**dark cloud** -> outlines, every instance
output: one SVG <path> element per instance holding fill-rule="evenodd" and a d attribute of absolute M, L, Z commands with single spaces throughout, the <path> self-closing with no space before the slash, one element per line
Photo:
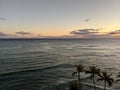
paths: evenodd
<path fill-rule="evenodd" d="M 32 35 L 32 33 L 30 32 L 19 31 L 19 32 L 14 33 L 16 34 L 23 35 L 23 36 L 28 35 Z"/>
<path fill-rule="evenodd" d="M 78 35 L 85 34 L 83 35 L 88 34 L 94 34 L 99 33 L 99 31 L 98 33 L 99 29 L 83 29 L 79 30 L 75 30 L 71 32 L 69 33 L 71 34 Z"/>
<path fill-rule="evenodd" d="M 80 30 L 75 30 L 70 32 L 70 34 L 71 34 L 76 37 L 87 38 L 114 38 L 120 36 L 120 30 L 117 30 L 106 33 L 107 32 L 101 32 L 99 31 L 103 29 L 82 29 Z"/>
<path fill-rule="evenodd" d="M 6 20 L 6 18 L 4 17 L 0 17 L 1 22 L 2 21 Z"/>
<path fill-rule="evenodd" d="M 82 29 L 80 30 L 75 30 L 70 32 L 70 34 L 71 34 L 78 37 L 89 38 L 95 38 L 93 37 L 97 38 L 95 37 L 100 37 L 101 35 L 99 31 L 101 29 Z"/>
<path fill-rule="evenodd" d="M 109 35 L 113 35 L 120 34 L 120 30 L 116 30 L 108 33 Z"/>
<path fill-rule="evenodd" d="M 85 19 L 85 22 L 89 22 L 90 21 L 89 17 L 88 19 Z"/>

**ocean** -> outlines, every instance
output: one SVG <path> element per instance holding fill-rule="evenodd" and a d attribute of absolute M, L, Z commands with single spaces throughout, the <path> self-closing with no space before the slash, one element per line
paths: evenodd
<path fill-rule="evenodd" d="M 94 65 L 101 69 L 106 71 L 109 73 L 113 73 L 113 77 L 116 78 L 116 76 L 120 71 L 120 39 L 51 39 L 45 38 L 47 39 L 0 39 L 0 90 L 69 90 L 69 82 L 73 80 L 76 80 L 77 78 L 75 75 L 73 78 L 72 74 L 75 70 L 74 64 L 81 64 L 86 68 L 92 65 Z M 82 82 L 88 84 L 92 84 L 92 82 L 85 73 L 82 73 L 81 78 L 82 78 Z M 111 88 L 111 90 L 120 90 L 120 84 L 119 82 L 114 84 Z M 98 87 L 103 87 L 103 83 L 98 83 Z M 90 90 L 88 85 L 88 87 L 89 88 L 85 90 Z M 90 89 L 93 90 L 95 89 Z"/>

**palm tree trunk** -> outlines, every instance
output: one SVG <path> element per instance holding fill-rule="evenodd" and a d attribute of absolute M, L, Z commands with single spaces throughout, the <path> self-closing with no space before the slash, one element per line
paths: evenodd
<path fill-rule="evenodd" d="M 93 82 L 95 90 L 96 90 L 95 78 L 94 76 L 93 78 Z"/>
<path fill-rule="evenodd" d="M 106 90 L 106 79 L 104 82 L 104 90 Z"/>
<path fill-rule="evenodd" d="M 78 90 L 82 90 L 81 87 L 81 81 L 80 76 L 80 72 L 78 72 Z"/>
<path fill-rule="evenodd" d="M 80 79 L 80 90 L 82 90 L 81 78 L 78 79 Z M 79 76 L 81 77 L 81 75 Z"/>

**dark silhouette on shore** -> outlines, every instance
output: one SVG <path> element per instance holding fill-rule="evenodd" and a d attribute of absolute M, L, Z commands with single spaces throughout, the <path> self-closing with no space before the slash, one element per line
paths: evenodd
<path fill-rule="evenodd" d="M 85 73 L 87 73 L 91 74 L 90 77 L 91 80 L 92 78 L 94 86 L 95 90 L 96 90 L 96 84 L 95 79 L 95 75 L 98 75 L 100 73 L 100 69 L 96 69 L 98 68 L 95 66 L 89 66 L 89 70 L 86 70 Z"/>
<path fill-rule="evenodd" d="M 83 66 L 79 64 L 74 66 L 76 67 L 76 72 L 73 72 L 72 75 L 73 77 L 76 73 L 78 77 L 78 86 L 77 84 L 78 89 L 76 90 L 82 90 L 81 80 L 80 76 L 81 78 L 81 73 L 79 72 L 84 72 Z"/>
<path fill-rule="evenodd" d="M 78 78 L 76 79 L 78 80 L 73 80 L 70 84 L 70 90 L 81 90 L 85 88 L 82 88 L 82 84 L 84 87 L 84 85 L 85 84 L 81 83 L 81 72 L 85 72 L 86 74 L 90 74 L 90 79 L 92 79 L 93 85 L 91 86 L 93 86 L 95 90 L 97 90 L 96 85 L 96 83 L 99 81 L 104 81 L 104 85 L 103 90 L 106 90 L 107 86 L 107 85 L 111 87 L 113 84 L 114 83 L 116 83 L 120 81 L 120 72 L 117 76 L 117 77 L 116 81 L 112 76 L 112 74 L 109 74 L 105 71 L 103 71 L 95 66 L 89 66 L 89 68 L 85 70 L 83 65 L 79 64 L 77 64 L 76 66 L 75 64 L 76 70 L 76 71 L 72 73 L 72 75 L 73 77 L 76 73 Z M 97 78 L 96 77 L 97 75 Z M 97 82 L 96 81 L 97 79 Z"/>
<path fill-rule="evenodd" d="M 102 71 L 99 75 L 100 78 L 96 81 L 104 81 L 104 90 L 106 90 L 107 82 L 109 86 L 112 86 L 114 81 L 114 80 L 111 76 L 113 75 L 111 74 L 107 74 L 107 72 L 105 70 L 103 73 Z"/>

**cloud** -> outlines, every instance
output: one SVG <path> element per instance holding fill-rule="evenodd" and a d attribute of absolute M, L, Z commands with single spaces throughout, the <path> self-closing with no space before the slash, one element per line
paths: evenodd
<path fill-rule="evenodd" d="M 85 22 L 89 22 L 90 21 L 89 17 L 88 19 L 85 19 Z"/>
<path fill-rule="evenodd" d="M 120 30 L 114 30 L 116 31 L 109 32 L 108 35 L 116 35 L 120 34 Z"/>
<path fill-rule="evenodd" d="M 3 33 L 4 32 L 0 32 L 0 38 L 8 38 L 17 37 L 15 35 Z"/>
<path fill-rule="evenodd" d="M 70 32 L 70 35 L 73 35 L 74 37 L 87 38 L 113 38 L 120 37 L 120 28 L 119 30 L 115 30 L 110 32 L 101 32 L 99 31 L 103 29 L 101 28 L 99 29 L 86 29 L 74 30 Z"/>
<path fill-rule="evenodd" d="M 1 22 L 2 21 L 6 20 L 6 18 L 4 17 L 0 17 Z"/>
<path fill-rule="evenodd" d="M 83 35 L 88 34 L 93 34 L 100 33 L 98 31 L 100 30 L 97 29 L 83 29 L 79 30 L 75 30 L 71 32 L 69 33 L 71 34 L 78 35 L 85 34 Z"/>
<path fill-rule="evenodd" d="M 99 37 L 104 35 L 101 35 L 99 31 L 101 29 L 81 29 L 79 30 L 75 30 L 70 32 L 70 34 L 74 35 L 75 37 L 78 36 L 76 37 L 89 38 L 94 38 Z"/>
<path fill-rule="evenodd" d="M 8 35 L 2 32 L 0 32 L 0 36 L 6 36 Z"/>
<path fill-rule="evenodd" d="M 0 32 L 0 38 L 22 38 L 21 35 L 24 35 L 22 36 L 27 35 L 33 35 L 33 34 L 29 32 L 25 32 L 19 31 L 21 32 L 17 32 L 14 34 L 12 34 Z M 18 34 L 19 34 L 19 35 L 18 36 Z"/>
<path fill-rule="evenodd" d="M 25 36 L 26 35 L 34 35 L 30 32 L 19 31 L 19 32 L 14 33 L 16 34 Z"/>

